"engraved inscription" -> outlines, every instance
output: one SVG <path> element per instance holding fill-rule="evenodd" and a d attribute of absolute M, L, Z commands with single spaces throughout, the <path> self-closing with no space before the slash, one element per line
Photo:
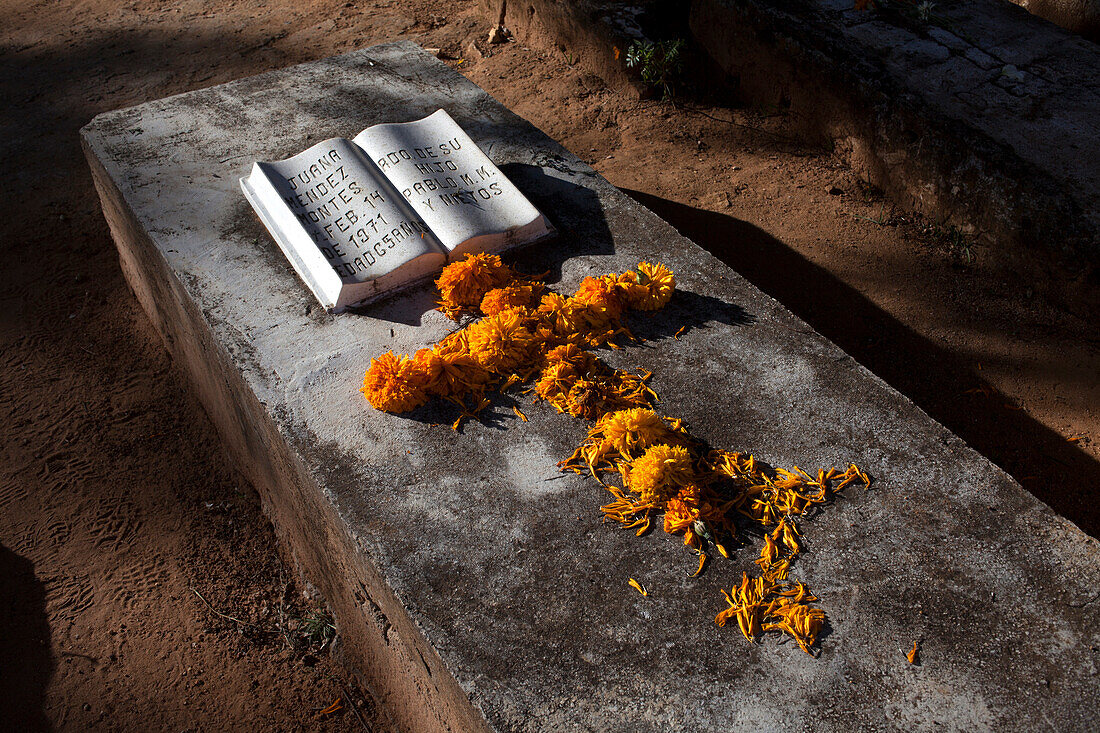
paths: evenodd
<path fill-rule="evenodd" d="M 406 213 L 379 183 L 375 176 L 345 141 L 338 140 L 320 149 L 314 148 L 289 160 L 274 164 L 286 184 L 280 192 L 282 199 L 341 278 L 350 282 L 376 276 L 392 252 L 407 249 L 400 245 L 423 238 L 431 232 L 421 220 Z"/>

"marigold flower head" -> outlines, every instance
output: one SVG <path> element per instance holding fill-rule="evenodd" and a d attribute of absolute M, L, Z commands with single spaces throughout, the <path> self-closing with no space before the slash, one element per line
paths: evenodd
<path fill-rule="evenodd" d="M 374 408 L 393 413 L 407 412 L 427 402 L 428 396 L 425 388 L 430 378 L 423 364 L 419 364 L 406 357 L 395 355 L 391 350 L 372 360 L 370 367 L 365 374 L 363 385 L 360 390 Z"/>
<path fill-rule="evenodd" d="M 601 412 L 601 406 L 603 399 L 599 384 L 591 380 L 580 378 L 573 383 L 565 397 L 565 409 L 570 415 L 587 419 L 595 419 Z"/>
<path fill-rule="evenodd" d="M 539 379 L 536 381 L 535 388 L 537 394 L 558 408 L 559 412 L 566 412 L 566 406 L 565 399 L 576 381 L 580 376 L 573 365 L 565 361 L 556 361 L 548 364 L 540 373 Z"/>
<path fill-rule="evenodd" d="M 466 329 L 461 329 L 446 336 L 433 347 L 433 351 L 440 356 L 446 356 L 469 355 L 470 351 L 468 335 Z"/>
<path fill-rule="evenodd" d="M 433 351 L 429 349 L 420 349 L 414 355 L 412 359 L 414 365 L 424 376 L 424 383 L 426 388 L 438 379 L 443 369 L 443 360 Z"/>
<path fill-rule="evenodd" d="M 687 449 L 681 446 L 659 444 L 651 447 L 639 458 L 632 462 L 627 473 L 628 488 L 641 496 L 643 500 L 654 500 L 664 502 L 676 494 L 682 486 L 689 484 L 694 480 L 695 474 L 692 458 Z"/>
<path fill-rule="evenodd" d="M 557 293 L 547 293 L 541 300 L 536 312 L 541 317 L 542 321 L 553 335 L 553 340 L 570 343 L 576 343 L 585 341 L 584 333 L 589 327 L 589 321 L 584 316 L 588 307 L 573 300 L 564 297 Z"/>
<path fill-rule="evenodd" d="M 682 499 L 678 497 L 674 497 L 666 503 L 663 526 L 665 532 L 671 534 L 678 534 L 691 528 L 697 518 L 697 511 Z"/>
<path fill-rule="evenodd" d="M 536 300 L 542 286 L 528 285 L 510 285 L 505 287 L 489 290 L 482 299 L 480 303 L 480 311 L 487 316 L 495 315 L 503 311 L 516 307 L 530 307 Z"/>
<path fill-rule="evenodd" d="M 478 307 L 488 291 L 504 286 L 515 277 L 515 273 L 496 255 L 480 253 L 467 255 L 464 259 L 448 264 L 435 282 L 441 296 L 440 309 L 453 317 L 464 309 Z"/>
<path fill-rule="evenodd" d="M 557 315 L 556 332 L 564 342 L 579 343 L 591 346 L 600 346 L 605 344 L 621 331 L 617 318 L 613 318 L 607 308 L 598 304 L 580 302 L 571 298 L 566 305 Z"/>
<path fill-rule="evenodd" d="M 495 315 L 487 317 L 469 326 L 466 330 L 470 353 L 477 362 L 487 369 L 498 374 L 503 374 L 517 367 L 527 360 L 531 349 L 535 344 L 534 336 L 526 327 L 520 309 L 511 309 Z"/>
<path fill-rule="evenodd" d="M 664 522 L 664 531 L 671 534 L 684 534 L 685 544 L 699 550 L 701 543 L 697 530 L 699 522 L 712 534 L 721 552 L 725 554 L 724 549 L 718 541 L 719 533 L 735 535 L 735 529 L 720 506 L 718 497 L 710 487 L 690 484 L 681 489 L 676 496 L 667 501 Z"/>
<path fill-rule="evenodd" d="M 592 277 L 586 277 L 581 283 L 572 299 L 576 302 L 593 307 L 599 311 L 609 320 L 616 320 L 621 316 L 624 306 L 620 296 L 620 290 L 617 286 L 617 280 L 616 276 L 598 278 Z"/>
<path fill-rule="evenodd" d="M 538 312 L 549 315 L 555 315 L 567 305 L 568 299 L 560 294 L 555 292 L 551 292 L 544 295 L 540 300 L 540 304 L 537 308 Z"/>
<path fill-rule="evenodd" d="M 610 413 L 601 417 L 590 434 L 600 440 L 603 456 L 615 451 L 622 459 L 630 460 L 637 457 L 641 451 L 659 443 L 665 443 L 673 438 L 673 433 L 653 410 L 642 408 L 635 408 Z"/>
<path fill-rule="evenodd" d="M 630 286 L 627 291 L 630 306 L 639 310 L 648 311 L 660 309 L 668 303 L 675 291 L 675 280 L 673 271 L 660 263 L 654 264 L 643 262 L 638 265 L 639 277 L 637 287 Z"/>
<path fill-rule="evenodd" d="M 451 350 L 441 353 L 435 350 L 421 349 L 414 355 L 414 362 L 422 367 L 427 376 L 425 389 L 430 393 L 445 397 L 462 395 L 472 392 L 482 390 L 491 379 L 491 374 L 470 355 L 462 351 Z"/>
<path fill-rule="evenodd" d="M 565 363 L 571 365 L 579 375 L 588 374 L 594 371 L 598 363 L 598 358 L 574 344 L 563 344 L 550 349 L 545 356 L 546 364 Z"/>

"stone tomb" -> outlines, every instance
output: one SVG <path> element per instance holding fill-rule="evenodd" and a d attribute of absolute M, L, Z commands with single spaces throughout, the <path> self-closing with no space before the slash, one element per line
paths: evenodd
<path fill-rule="evenodd" d="M 818 729 L 905 727 L 1087 728 L 1100 698 L 1100 561 L 1096 543 L 774 301 L 621 193 L 569 152 L 417 46 L 396 42 L 98 116 L 82 137 L 127 279 L 172 353 L 180 361 L 243 473 L 255 484 L 288 551 L 334 610 L 347 659 L 367 677 L 402 728 L 419 730 Z M 520 399 L 530 422 L 516 420 L 507 398 L 497 398 L 482 422 L 451 432 L 452 410 L 436 406 L 398 417 L 371 410 L 357 391 L 370 358 L 388 349 L 406 353 L 435 342 L 454 326 L 434 310 L 431 287 L 415 289 L 357 312 L 333 317 L 320 310 L 249 208 L 236 183 L 254 161 L 284 158 L 324 138 L 351 135 L 375 123 L 416 119 L 444 107 L 561 231 L 556 242 L 515 253 L 513 263 L 567 293 L 586 275 L 630 269 L 640 260 L 660 260 L 675 269 L 680 291 L 666 310 L 627 322 L 647 342 L 604 355 L 613 366 L 650 369 L 663 413 L 685 418 L 693 432 L 718 447 L 750 451 L 774 465 L 816 468 L 855 462 L 878 478 L 871 491 L 854 488 L 803 526 L 808 548 L 791 573 L 818 593 L 829 620 L 816 659 L 772 636 L 750 646 L 735 627 L 717 628 L 712 619 L 725 605 L 718 589 L 735 584 L 759 554 L 759 536 L 693 579 L 694 557 L 660 530 L 642 538 L 601 523 L 598 507 L 608 496 L 590 479 L 556 470 L 584 436 L 584 423 Z M 921 638 L 920 664 L 909 665 L 904 653 Z M 644 598 L 626 584 L 633 576 L 652 591 Z"/>

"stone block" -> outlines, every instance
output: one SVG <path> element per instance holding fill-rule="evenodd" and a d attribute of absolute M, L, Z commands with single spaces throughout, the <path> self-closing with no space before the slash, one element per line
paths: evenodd
<path fill-rule="evenodd" d="M 971 47 L 964 52 L 966 57 L 977 65 L 984 69 L 989 70 L 999 67 L 1003 67 L 1004 63 L 979 49 Z"/>
<path fill-rule="evenodd" d="M 411 44 L 396 42 L 98 116 L 81 135 L 127 279 L 169 349 L 181 364 L 242 471 L 258 488 L 281 539 L 335 613 L 346 657 L 370 680 L 394 718 L 407 730 L 668 730 L 954 728 L 1089 728 L 1100 691 L 1096 651 L 1100 644 L 1100 553 L 1096 543 L 770 298 L 603 180 L 588 166 L 438 60 Z M 830 623 L 816 659 L 769 636 L 756 645 L 712 623 L 726 589 L 754 568 L 760 542 L 753 537 L 698 578 L 680 540 L 657 532 L 641 538 L 600 523 L 598 507 L 608 495 L 587 477 L 559 474 L 556 465 L 584 436 L 585 425 L 542 406 L 524 406 L 530 422 L 515 420 L 506 398 L 495 398 L 483 421 L 452 433 L 444 405 L 395 416 L 370 410 L 356 390 L 371 357 L 389 349 L 407 353 L 436 341 L 454 326 L 436 311 L 427 285 L 335 318 L 321 311 L 251 212 L 236 183 L 255 159 L 281 159 L 329 136 L 350 137 L 370 124 L 416 119 L 444 107 L 554 223 L 562 235 L 552 246 L 536 246 L 509 257 L 515 266 L 569 292 L 587 275 L 632 268 L 640 259 L 664 261 L 677 272 L 679 292 L 664 311 L 628 323 L 647 343 L 605 355 L 614 366 L 651 369 L 662 412 L 684 418 L 694 433 L 716 446 L 750 451 L 773 465 L 829 466 L 856 462 L 878 478 L 872 490 L 851 490 L 803 526 L 809 547 L 792 572 L 819 594 Z M 922 640 L 919 666 L 904 657 L 915 638 Z M 633 576 L 651 589 L 644 598 L 626 584 Z"/>
<path fill-rule="evenodd" d="M 960 52 L 970 48 L 970 44 L 949 31 L 937 26 L 930 26 L 927 30 L 928 36 L 935 41 L 953 51 Z"/>

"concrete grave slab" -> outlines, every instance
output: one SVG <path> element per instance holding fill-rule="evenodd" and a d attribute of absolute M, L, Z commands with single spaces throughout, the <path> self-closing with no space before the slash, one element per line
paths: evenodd
<path fill-rule="evenodd" d="M 1034 499 L 1014 481 L 775 302 L 606 182 L 585 164 L 467 80 L 412 44 L 396 42 L 98 116 L 81 135 L 129 283 L 174 356 L 179 360 L 243 472 L 259 489 L 282 541 L 334 610 L 348 659 L 370 680 L 400 725 L 409 730 L 658 730 L 921 728 L 1089 728 L 1100 693 L 1100 553 L 1097 543 Z M 664 413 L 685 418 L 693 432 L 716 446 L 749 451 L 774 465 L 813 467 L 858 463 L 879 479 L 871 491 L 851 490 L 804 526 L 809 549 L 792 571 L 819 594 L 830 621 L 817 659 L 771 637 L 755 645 L 711 621 L 724 604 L 718 590 L 736 583 L 759 553 L 757 541 L 698 577 L 679 539 L 658 532 L 643 538 L 601 524 L 597 508 L 607 496 L 591 481 L 555 469 L 584 435 L 584 424 L 542 407 L 524 407 L 531 422 L 519 422 L 501 397 L 480 423 L 452 432 L 443 406 L 396 417 L 370 409 L 357 391 L 370 358 L 388 349 L 407 353 L 434 342 L 454 326 L 432 309 L 434 294 L 426 286 L 337 318 L 321 312 L 248 207 L 236 184 L 254 160 L 283 158 L 327 137 L 348 136 L 374 123 L 415 119 L 444 107 L 559 228 L 558 241 L 514 254 L 514 265 L 570 292 L 585 275 L 628 269 L 641 260 L 661 260 L 676 270 L 680 291 L 666 310 L 628 323 L 647 343 L 605 355 L 614 366 L 650 369 Z M 904 653 L 921 638 L 921 664 L 909 665 Z M 626 586 L 633 576 L 652 590 L 646 599 Z"/>

